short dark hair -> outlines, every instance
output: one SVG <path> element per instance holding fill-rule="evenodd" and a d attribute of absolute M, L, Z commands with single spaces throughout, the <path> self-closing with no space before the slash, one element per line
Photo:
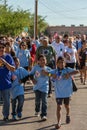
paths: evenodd
<path fill-rule="evenodd" d="M 38 56 L 38 61 L 40 58 L 44 58 L 45 57 L 46 59 L 45 55 L 41 54 Z"/>
<path fill-rule="evenodd" d="M 69 37 L 68 34 L 64 34 L 63 38 Z"/>
<path fill-rule="evenodd" d="M 15 56 L 13 56 L 13 60 L 16 62 L 19 58 Z"/>
<path fill-rule="evenodd" d="M 57 60 L 58 63 L 60 60 L 64 61 L 64 58 L 60 56 L 59 56 Z"/>

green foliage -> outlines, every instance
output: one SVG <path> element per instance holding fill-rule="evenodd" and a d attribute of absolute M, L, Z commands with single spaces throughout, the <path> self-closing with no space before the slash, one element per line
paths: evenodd
<path fill-rule="evenodd" d="M 4 1 L 4 4 L 0 4 L 0 33 L 4 35 L 8 35 L 8 34 L 13 36 L 18 35 L 23 31 L 24 31 L 24 28 L 27 27 L 29 31 L 28 33 L 32 36 L 33 36 L 34 32 L 34 14 L 31 14 L 29 10 L 25 10 L 25 11 L 19 8 L 15 11 L 13 10 L 12 6 L 8 7 L 8 4 L 7 6 L 6 1 Z M 44 32 L 46 28 L 48 25 L 45 21 L 43 17 L 42 16 L 38 16 L 38 34 L 40 34 L 40 32 Z"/>

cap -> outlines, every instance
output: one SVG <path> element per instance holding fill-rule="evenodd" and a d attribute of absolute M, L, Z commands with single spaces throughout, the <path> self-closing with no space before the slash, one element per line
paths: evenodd
<path fill-rule="evenodd" d="M 49 37 L 45 36 L 43 37 L 43 41 L 47 41 L 48 43 L 48 38 Z"/>

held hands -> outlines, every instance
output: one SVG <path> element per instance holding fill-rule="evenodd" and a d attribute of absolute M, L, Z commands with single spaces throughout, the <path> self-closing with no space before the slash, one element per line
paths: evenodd
<path fill-rule="evenodd" d="M 38 82 L 34 79 L 32 80 L 33 84 L 36 84 Z"/>
<path fill-rule="evenodd" d="M 41 72 L 42 75 L 47 76 L 50 74 L 45 70 L 43 69 Z"/>
<path fill-rule="evenodd" d="M 64 73 L 63 78 L 66 79 L 70 78 L 70 74 L 68 73 L 66 74 L 65 75 Z"/>

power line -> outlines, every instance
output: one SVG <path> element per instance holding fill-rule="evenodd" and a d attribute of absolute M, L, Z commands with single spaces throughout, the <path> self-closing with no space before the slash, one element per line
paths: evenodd
<path fill-rule="evenodd" d="M 44 6 L 49 10 L 58 16 L 58 15 L 61 15 L 61 14 L 59 14 L 59 12 L 57 13 L 57 12 L 55 12 L 54 10 L 50 8 L 45 4 L 43 2 L 39 0 L 39 3 L 40 3 Z M 62 14 L 62 16 L 67 17 L 65 14 Z M 61 13 L 61 12 L 60 12 Z M 69 17 L 68 17 L 69 18 Z"/>
<path fill-rule="evenodd" d="M 53 13 L 58 16 L 59 15 L 64 17 L 62 18 L 66 17 L 64 18 L 73 19 L 77 19 L 86 18 L 86 16 L 81 16 L 81 14 L 79 18 L 79 15 L 75 17 L 74 15 L 74 18 L 71 14 L 68 16 L 67 17 L 64 13 L 63 15 L 63 11 L 65 13 L 75 12 L 81 10 L 86 10 L 87 8 L 87 7 L 84 7 L 76 9 L 70 9 L 69 11 L 69 9 L 66 11 L 64 10 L 56 12 L 52 9 L 47 6 L 46 4 L 39 0 L 40 5 L 41 4 Z M 47 13 L 46 12 L 46 14 L 47 14 Z"/>

